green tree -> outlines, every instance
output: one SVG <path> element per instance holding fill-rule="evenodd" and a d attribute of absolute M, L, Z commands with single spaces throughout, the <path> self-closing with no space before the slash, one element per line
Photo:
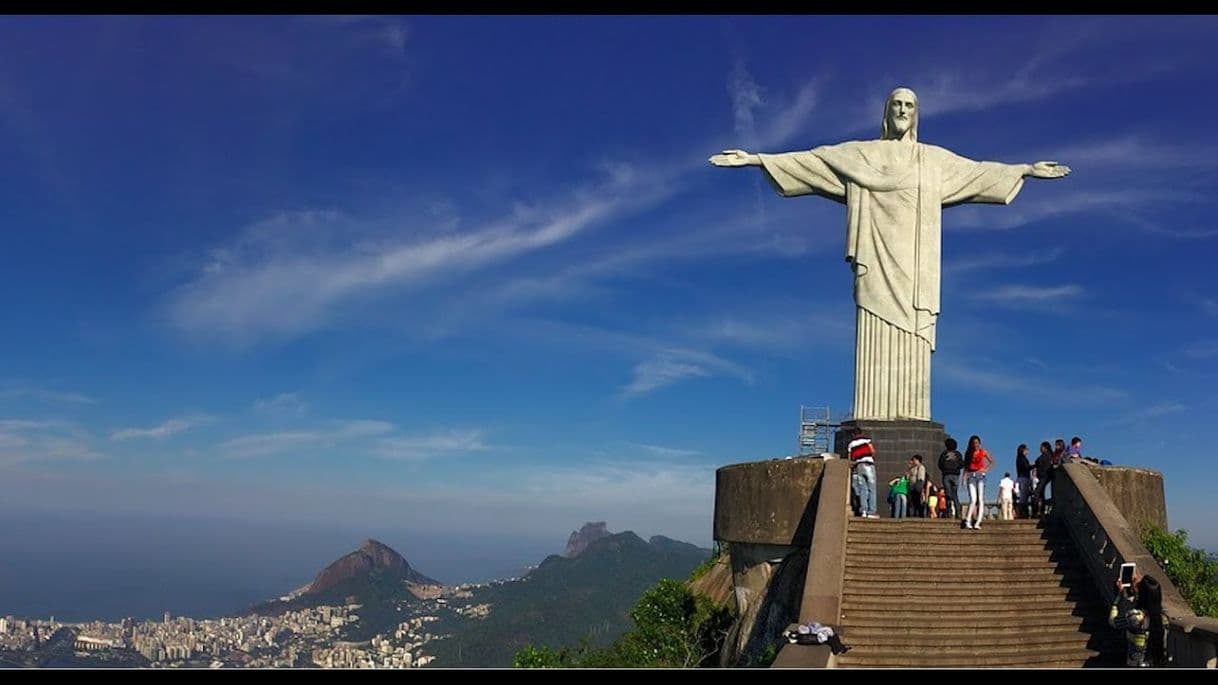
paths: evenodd
<path fill-rule="evenodd" d="M 690 668 L 700 666 L 718 652 L 731 621 L 730 610 L 716 605 L 706 597 L 696 595 L 683 583 L 669 579 L 663 579 L 642 596 L 630 614 L 635 626 L 606 649 L 595 650 L 583 644 L 577 650 L 553 650 L 529 646 L 515 654 L 513 665 L 520 668 L 621 667 Z"/>
<path fill-rule="evenodd" d="M 1187 531 L 1179 530 L 1173 534 L 1153 527 L 1147 530 L 1143 541 L 1150 552 L 1160 564 L 1193 610 L 1198 615 L 1218 618 L 1218 562 L 1209 558 L 1204 550 L 1190 547 L 1187 543 Z"/>
<path fill-rule="evenodd" d="M 538 648 L 529 645 L 516 653 L 513 660 L 513 668 L 566 668 L 574 666 L 569 653 L 565 650 L 555 651 L 545 646 Z"/>

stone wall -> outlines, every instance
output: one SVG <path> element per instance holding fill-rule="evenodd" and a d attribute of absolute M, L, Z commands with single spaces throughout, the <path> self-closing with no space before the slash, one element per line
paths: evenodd
<path fill-rule="evenodd" d="M 815 489 L 819 484 L 824 462 L 818 458 L 795 458 L 729 465 L 717 470 L 713 535 L 715 540 L 737 543 L 767 544 L 807 548 L 811 541 L 814 514 L 810 507 Z"/>
<path fill-rule="evenodd" d="M 1147 526 L 1155 526 L 1166 531 L 1168 527 L 1163 478 L 1161 473 L 1154 470 L 1134 467 L 1114 466 L 1105 467 L 1083 462 L 1107 493 L 1121 513 L 1140 535 Z"/>

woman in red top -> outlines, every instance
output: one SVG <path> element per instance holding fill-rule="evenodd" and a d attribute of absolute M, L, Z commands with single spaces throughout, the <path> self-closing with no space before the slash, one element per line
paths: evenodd
<path fill-rule="evenodd" d="M 972 435 L 969 440 L 965 455 L 965 481 L 969 496 L 969 505 L 965 515 L 964 524 L 965 528 L 979 529 L 985 510 L 984 497 L 985 471 L 992 466 L 993 460 L 987 451 L 982 448 L 980 436 Z M 977 513 L 975 522 L 971 521 L 975 509 Z"/>

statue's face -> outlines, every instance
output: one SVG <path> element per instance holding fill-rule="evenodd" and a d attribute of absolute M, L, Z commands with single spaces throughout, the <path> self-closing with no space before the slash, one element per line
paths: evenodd
<path fill-rule="evenodd" d="M 912 125 L 917 104 L 914 94 L 910 90 L 900 89 L 890 97 L 888 115 L 890 132 L 900 139 L 908 132 Z"/>

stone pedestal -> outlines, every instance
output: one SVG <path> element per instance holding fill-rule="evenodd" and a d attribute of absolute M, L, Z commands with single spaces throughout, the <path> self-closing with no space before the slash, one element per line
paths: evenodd
<path fill-rule="evenodd" d="M 889 517 L 890 511 L 886 501 L 889 481 L 907 472 L 909 459 L 915 454 L 921 454 L 929 478 L 941 486 L 937 463 L 939 455 L 944 449 L 944 441 L 948 436 L 942 423 L 917 420 L 894 420 L 890 421 L 861 419 L 844 421 L 836 434 L 834 451 L 844 458 L 848 458 L 848 446 L 855 426 L 860 427 L 874 445 L 877 476 L 877 509 L 880 516 Z M 964 444 L 958 448 L 963 452 Z"/>

